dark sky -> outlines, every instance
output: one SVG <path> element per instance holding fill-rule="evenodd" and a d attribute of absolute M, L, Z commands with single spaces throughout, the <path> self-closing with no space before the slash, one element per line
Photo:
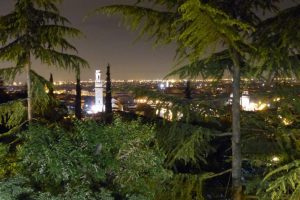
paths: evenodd
<path fill-rule="evenodd" d="M 117 0 L 64 0 L 60 10 L 61 14 L 69 19 L 74 27 L 78 28 L 84 33 L 85 37 L 70 41 L 75 45 L 78 50 L 78 55 L 87 60 L 90 65 L 90 69 L 82 71 L 82 80 L 94 79 L 94 69 L 106 70 L 106 64 L 109 62 L 111 66 L 112 79 L 154 79 L 163 78 L 171 69 L 174 64 L 175 46 L 166 46 L 153 49 L 152 43 L 144 40 L 135 41 L 137 34 L 129 31 L 123 26 L 121 26 L 117 17 L 109 17 L 102 15 L 91 16 L 85 22 L 83 19 L 88 13 L 101 6 L 116 3 L 127 3 L 131 1 Z M 55 80 L 73 80 L 74 76 L 72 72 L 67 72 L 63 70 L 56 70 L 55 67 L 50 67 L 34 62 L 32 67 L 39 73 L 45 77 L 49 78 L 49 73 L 53 72 Z M 0 0 L 0 15 L 8 14 L 13 8 L 14 0 Z M 2 63 L 0 67 L 6 67 Z"/>
<path fill-rule="evenodd" d="M 82 80 L 94 79 L 94 70 L 97 69 L 105 70 L 107 62 L 111 63 L 112 79 L 159 79 L 164 77 L 171 69 L 174 65 L 175 45 L 170 45 L 153 49 L 152 43 L 144 40 L 140 40 L 134 43 L 137 34 L 129 31 L 119 23 L 119 18 L 115 17 L 109 17 L 102 15 L 97 15 L 89 17 L 85 22 L 83 18 L 96 8 L 102 6 L 117 3 L 128 3 L 134 0 L 65 0 L 60 7 L 61 14 L 69 19 L 73 26 L 81 30 L 85 34 L 84 38 L 72 40 L 72 44 L 76 46 L 79 52 L 79 55 L 88 61 L 90 65 L 90 69 L 82 71 Z M 61 70 L 57 70 L 53 67 L 44 66 L 34 61 L 33 66 L 41 75 L 48 78 L 50 73 L 53 72 L 55 80 L 74 80 L 74 73 Z M 14 0 L 0 0 L 0 16 L 9 13 L 13 7 Z M 291 6 L 291 0 L 285 0 L 280 7 L 287 7 Z M 6 67 L 2 63 L 0 67 Z M 299 3 L 300 0 L 295 1 Z"/>

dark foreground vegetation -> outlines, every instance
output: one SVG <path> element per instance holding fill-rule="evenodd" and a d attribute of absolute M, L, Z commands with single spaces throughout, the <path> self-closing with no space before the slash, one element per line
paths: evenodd
<path fill-rule="evenodd" d="M 2 125 L 1 143 L 0 198 L 6 199 L 128 199 L 231 199 L 230 183 L 231 170 L 230 111 L 226 108 L 213 110 L 210 104 L 194 99 L 179 99 L 172 97 L 160 95 L 162 102 L 172 102 L 172 108 L 169 109 L 173 116 L 181 116 L 175 120 L 171 121 L 155 117 L 144 117 L 128 113 L 115 114 L 113 122 L 105 122 L 105 114 L 98 115 L 93 119 L 87 119 L 83 121 L 62 117 L 60 121 L 52 121 L 40 115 L 39 119 L 22 125 L 8 135 L 6 131 L 11 129 Z M 299 182 L 297 173 L 299 169 L 299 130 L 300 99 L 290 91 L 297 91 L 296 87 L 288 91 L 280 94 L 284 95 L 274 108 L 258 112 L 242 112 L 241 122 L 242 126 L 243 184 L 245 198 L 267 199 L 298 198 L 297 189 Z M 17 119 L 19 113 L 14 113 L 2 122 Z M 149 98 L 158 99 L 157 95 L 146 92 Z M 138 95 L 145 95 L 144 91 Z"/>

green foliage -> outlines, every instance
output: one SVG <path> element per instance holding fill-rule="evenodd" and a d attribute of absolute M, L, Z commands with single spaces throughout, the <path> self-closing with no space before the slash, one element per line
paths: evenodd
<path fill-rule="evenodd" d="M 10 152 L 9 146 L 8 145 L 0 144 L 0 180 L 4 179 L 8 177 L 12 177 L 12 176 L 16 175 L 17 171 L 17 162 L 16 156 L 14 153 Z"/>
<path fill-rule="evenodd" d="M 196 0 L 189 1 L 191 2 L 186 1 L 186 19 L 191 20 L 191 27 L 187 26 L 186 32 L 181 34 L 183 44 L 191 49 L 184 50 L 182 54 L 186 54 L 193 58 L 191 63 L 173 71 L 170 75 L 178 75 L 185 78 L 194 78 L 200 75 L 204 78 L 210 77 L 220 79 L 224 74 L 225 70 L 230 72 L 233 65 L 230 54 L 225 54 L 226 50 L 218 53 L 213 52 L 222 45 L 214 45 L 213 41 L 217 43 L 221 40 L 225 38 L 223 47 L 228 48 L 228 45 L 233 47 L 242 55 L 242 76 L 253 76 L 261 78 L 266 78 L 270 81 L 277 77 L 290 77 L 295 76 L 299 77 L 299 35 L 293 31 L 299 28 L 299 5 L 289 8 L 278 13 L 274 16 L 263 21 L 251 9 L 247 10 L 247 8 L 255 7 L 257 9 L 269 10 L 272 12 L 276 11 L 276 2 L 248 1 L 243 2 L 239 9 L 232 9 L 232 5 L 227 5 L 231 2 L 221 1 L 212 1 L 209 3 L 223 11 L 230 16 L 239 15 L 243 22 L 251 24 L 256 29 L 253 33 L 252 28 L 247 30 L 245 24 L 231 27 L 228 23 L 222 23 L 222 20 L 226 20 L 228 16 L 224 17 L 220 20 L 217 15 L 223 13 L 213 13 L 218 17 L 213 17 L 214 23 L 211 23 L 212 27 L 208 27 L 200 23 L 201 21 L 196 18 L 197 6 L 203 6 Z M 233 28 L 232 31 L 226 31 L 224 35 L 222 30 Z M 211 45 L 204 43 L 207 38 L 208 43 L 211 37 Z M 210 25 L 209 20 L 203 20 L 203 23 Z M 203 55 L 206 55 L 201 57 L 201 49 L 205 50 Z M 204 32 L 205 28 L 212 31 L 208 33 Z M 197 22 L 199 22 L 199 28 L 196 27 Z M 244 40 L 248 40 L 248 44 L 244 42 Z M 217 32 L 221 33 L 218 38 Z M 199 18 L 203 15 L 198 14 Z M 217 28 L 213 29 L 214 24 Z M 221 22 L 222 26 L 217 24 Z M 249 34 L 240 34 L 245 32 Z M 192 12 L 194 8 L 195 13 Z"/>
<path fill-rule="evenodd" d="M 163 168 L 164 155 L 158 148 L 154 136 L 154 127 L 150 125 L 144 125 L 139 121 L 123 122 L 118 117 L 112 125 L 103 126 L 91 121 L 81 122 L 76 122 L 72 130 L 68 131 L 56 125 L 47 126 L 35 125 L 30 126 L 28 130 L 22 133 L 25 139 L 24 144 L 18 147 L 18 157 L 22 160 L 17 166 L 21 168 L 17 175 L 26 179 L 23 185 L 35 191 L 34 193 L 29 192 L 27 195 L 34 199 L 112 199 L 112 193 L 118 193 L 123 196 L 128 198 L 136 196 L 142 197 L 145 199 L 153 199 L 158 190 L 163 186 L 163 182 L 172 175 Z M 7 193 L 5 188 L 0 190 L 0 199 Z M 1 185 L 5 185 L 10 184 L 10 180 L 2 180 Z M 22 186 L 16 184 L 16 188 Z"/>
<path fill-rule="evenodd" d="M 177 52 L 180 59 L 188 57 L 193 62 L 208 53 L 208 56 L 217 49 L 215 48 L 224 43 L 234 48 L 239 52 L 244 52 L 249 46 L 243 41 L 244 39 L 240 33 L 241 32 L 246 32 L 253 31 L 253 28 L 246 24 L 234 19 L 225 13 L 211 5 L 202 3 L 197 0 L 190 0 L 186 1 L 155 1 L 154 4 L 163 7 L 168 7 L 165 9 L 149 8 L 137 5 L 142 1 L 138 1 L 136 5 L 132 6 L 124 5 L 117 5 L 107 6 L 97 9 L 95 13 L 103 13 L 109 15 L 121 14 L 123 20 L 123 24 L 135 31 L 140 30 L 140 36 L 148 35 L 151 38 L 155 38 L 154 44 L 163 44 L 173 42 L 177 42 Z"/>
<path fill-rule="evenodd" d="M 175 76 L 179 76 L 179 78 L 183 79 L 187 78 L 191 78 L 193 79 L 199 77 L 199 76 L 203 78 L 203 79 L 214 78 L 218 79 L 218 80 L 222 78 L 226 70 L 232 70 L 233 63 L 231 59 L 228 51 L 221 51 L 223 52 L 216 53 L 211 56 L 208 58 L 197 61 L 187 65 L 185 65 L 174 70 L 165 77 Z"/>
<path fill-rule="evenodd" d="M 9 14 L 1 17 L 0 22 L 0 30 L 1 34 L 0 40 L 3 44 L 0 50 L 0 56 L 1 60 L 16 62 L 21 68 L 27 61 L 28 50 L 36 59 L 40 59 L 42 62 L 50 65 L 54 65 L 68 69 L 72 69 L 79 66 L 85 67 L 88 66 L 87 62 L 77 56 L 60 52 L 60 51 L 77 50 L 65 38 L 66 36 L 71 37 L 76 37 L 81 34 L 79 30 L 64 25 L 69 23 L 67 19 L 60 16 L 55 5 L 55 2 L 42 0 L 35 5 L 33 1 L 18 0 L 15 6 L 15 10 Z"/>
<path fill-rule="evenodd" d="M 84 188 L 84 186 L 79 186 L 72 188 L 68 188 L 68 192 L 67 195 L 63 195 L 59 194 L 58 195 L 54 195 L 48 192 L 38 192 L 33 190 L 33 188 L 29 187 L 28 182 L 31 181 L 27 178 L 17 176 L 13 178 L 7 179 L 2 181 L 0 187 L 1 194 L 0 195 L 0 199 L 11 200 L 22 200 L 26 199 L 43 200 L 58 200 L 69 199 L 80 200 L 84 199 L 93 200 L 111 200 L 115 199 L 111 196 L 111 192 L 107 191 L 108 190 L 103 189 L 98 193 L 91 194 L 88 188 Z"/>
<path fill-rule="evenodd" d="M 0 124 L 4 125 L 10 128 L 19 125 L 24 120 L 26 109 L 24 106 L 23 102 L 19 100 L 20 101 L 14 101 L 6 103 L 0 105 Z"/>
<path fill-rule="evenodd" d="M 166 153 L 166 158 L 165 163 L 166 167 L 173 170 L 174 174 L 173 178 L 166 183 L 167 189 L 157 196 L 158 199 L 203 199 L 204 193 L 203 182 L 208 179 L 201 176 L 207 173 L 212 175 L 212 173 L 208 166 L 216 164 L 208 162 L 208 157 L 216 152 L 218 145 L 214 146 L 212 144 L 215 138 L 220 132 L 220 123 L 216 123 L 224 113 L 222 110 L 214 109 L 210 101 L 200 100 L 194 99 L 190 100 L 165 94 L 158 92 L 149 91 L 141 89 L 131 88 L 134 94 L 138 97 L 146 98 L 148 102 L 155 102 L 157 110 L 166 109 L 165 119 L 162 123 L 158 123 L 157 132 L 157 136 L 159 144 Z M 222 169 L 214 170 L 214 172 L 224 170 Z M 170 120 L 169 115 L 174 116 Z M 182 189 L 183 184 L 185 189 L 183 191 Z"/>
<path fill-rule="evenodd" d="M 292 89 L 286 88 L 275 95 L 272 98 L 268 97 L 270 99 L 274 99 L 272 109 L 265 112 L 249 113 L 243 113 L 242 119 L 243 129 L 243 154 L 251 166 L 249 173 L 244 175 L 248 178 L 247 185 L 247 193 L 253 195 L 257 193 L 260 199 L 273 199 L 298 199 L 299 195 L 298 180 L 300 143 L 299 115 L 300 111 L 299 97 L 296 96 L 297 92 L 297 88 L 292 87 Z"/>
<path fill-rule="evenodd" d="M 257 30 L 254 34 L 254 43 L 258 48 L 257 54 L 254 59 L 255 59 L 258 74 L 262 74 L 263 71 L 268 72 L 262 75 L 266 75 L 271 80 L 278 77 L 290 77 L 294 75 L 299 78 L 299 67 L 300 63 L 299 54 L 300 35 L 294 31 L 300 28 L 299 17 L 299 5 L 292 7 L 287 9 L 280 12 L 276 15 L 261 22 L 258 26 Z"/>
<path fill-rule="evenodd" d="M 25 70 L 22 67 L 18 66 L 18 67 L 2 68 L 0 70 L 1 77 L 5 80 L 11 80 L 15 79 L 16 75 L 20 74 Z"/>
<path fill-rule="evenodd" d="M 75 55 L 67 53 L 71 51 L 76 51 L 76 48 L 67 41 L 66 37 L 77 37 L 81 35 L 80 31 L 74 28 L 66 26 L 70 22 L 65 18 L 60 16 L 56 4 L 61 0 L 16 0 L 14 10 L 10 13 L 0 17 L 0 60 L 11 62 L 15 65 L 15 68 L 9 68 L 1 69 L 5 79 L 14 79 L 17 74 L 25 71 L 27 74 L 28 106 L 28 121 L 32 120 L 32 108 L 36 111 L 40 113 L 46 108 L 50 101 L 43 88 L 48 84 L 43 78 L 31 70 L 31 65 L 32 59 L 40 60 L 43 64 L 54 65 L 60 68 L 71 70 L 75 70 L 81 67 L 88 67 L 88 63 L 83 59 Z M 34 107 L 32 103 L 36 105 Z"/>
<path fill-rule="evenodd" d="M 203 196 L 204 181 L 208 179 L 212 176 L 212 173 L 206 173 L 198 175 L 186 174 L 180 174 L 174 175 L 174 177 L 170 183 L 169 184 L 169 188 L 162 194 L 156 199 L 160 200 L 172 200 L 176 199 L 181 200 L 186 200 L 190 199 L 197 200 L 206 200 Z"/>
<path fill-rule="evenodd" d="M 300 189 L 298 175 L 299 177 L 299 157 L 300 143 L 299 139 L 300 135 L 300 130 L 298 126 L 299 122 L 299 115 L 300 111 L 299 102 L 299 98 L 294 96 L 290 98 L 286 95 L 285 99 L 281 100 L 279 104 L 278 111 L 278 117 L 281 121 L 277 127 L 275 134 L 277 141 L 278 145 L 282 151 L 283 156 L 281 157 L 279 156 L 281 160 L 280 164 L 275 168 L 271 168 L 267 174 L 264 179 L 264 183 L 258 193 L 266 199 L 265 193 L 272 197 L 272 200 L 285 198 L 291 200 L 295 200 L 299 198 L 299 194 Z"/>
<path fill-rule="evenodd" d="M 189 164 L 200 167 L 204 164 L 207 164 L 206 158 L 210 153 L 214 152 L 214 148 L 210 144 L 213 138 L 212 134 L 213 132 L 211 129 L 195 126 L 185 123 L 174 123 L 169 129 L 168 125 L 163 128 L 163 126 L 158 132 L 160 140 L 161 145 L 167 153 L 167 157 L 166 164 L 170 167 L 174 166 L 178 162 L 182 162 L 186 164 Z"/>
<path fill-rule="evenodd" d="M 227 73 L 232 73 L 234 65 L 229 50 L 225 50 L 215 53 L 210 56 L 202 59 L 197 60 L 189 64 L 174 68 L 165 78 L 177 76 L 181 79 L 190 79 L 190 78 L 194 79 L 198 78 L 207 79 L 213 79 L 219 82 Z M 240 58 L 241 66 L 240 71 L 241 69 L 241 77 L 249 78 L 253 78 L 253 75 L 258 72 L 254 70 L 250 63 L 250 59 L 245 57 L 249 57 L 249 54 L 245 54 L 248 56 Z"/>
<path fill-rule="evenodd" d="M 232 18 L 224 12 L 200 1 L 196 0 L 187 0 L 179 7 L 179 11 L 180 17 L 174 24 L 184 27 L 179 33 L 178 41 L 181 46 L 179 49 L 180 56 L 185 56 L 189 57 L 192 62 L 197 60 L 206 54 L 210 55 L 215 52 L 217 47 L 223 43 L 234 49 L 242 54 L 244 52 L 244 48 L 248 46 L 244 41 L 244 37 L 240 34 L 241 32 L 245 33 L 249 32 L 253 30 L 250 26 L 244 23 L 239 20 Z"/>
<path fill-rule="evenodd" d="M 155 39 L 155 43 L 159 44 L 163 44 L 170 43 L 172 39 L 176 33 L 176 31 L 172 25 L 177 17 L 176 18 L 176 14 L 170 11 L 164 11 L 148 8 L 142 7 L 137 5 L 133 6 L 129 5 L 111 5 L 113 6 L 108 6 L 97 9 L 94 13 L 103 13 L 109 16 L 119 14 L 121 14 L 122 18 L 122 23 L 127 27 L 134 31 L 140 30 L 139 34 L 139 38 L 146 35 L 151 39 Z M 164 3 L 162 1 L 158 3 Z"/>
<path fill-rule="evenodd" d="M 18 132 L 21 127 L 25 122 L 26 108 L 24 105 L 24 100 L 18 100 L 10 102 L 4 104 L 0 104 L 0 124 L 4 125 L 11 129 L 7 133 L 1 134 L 0 138 L 3 138 L 9 136 Z M 50 107 L 50 103 L 54 101 L 45 91 L 46 88 L 51 88 L 52 86 L 50 82 L 46 80 L 35 72 L 36 71 L 31 70 L 32 83 L 30 84 L 34 85 L 32 92 L 33 99 L 33 109 L 36 115 L 42 115 Z"/>
<path fill-rule="evenodd" d="M 269 173 L 265 176 L 264 181 L 262 187 L 259 191 L 259 193 L 262 197 L 262 199 L 267 199 L 276 200 L 286 199 L 291 200 L 295 200 L 299 199 L 300 193 L 300 183 L 299 179 L 300 171 L 300 164 L 299 160 L 295 160 L 295 161 L 277 168 Z"/>
<path fill-rule="evenodd" d="M 52 87 L 51 83 L 41 76 L 36 73 L 35 71 L 31 70 L 31 77 L 32 85 L 34 86 L 32 89 L 32 101 L 33 109 L 34 113 L 39 114 L 43 114 L 45 110 L 49 107 L 51 101 L 53 101 L 46 91 L 47 88 L 48 90 Z"/>
<path fill-rule="evenodd" d="M 16 177 L 9 179 L 4 182 L 1 181 L 0 188 L 1 193 L 0 194 L 0 199 L 3 200 L 20 200 L 26 198 L 26 197 L 28 193 L 32 193 L 33 191 L 31 188 L 26 185 L 28 179 L 27 179 L 23 177 Z"/>
<path fill-rule="evenodd" d="M 158 185 L 162 186 L 164 181 L 171 175 L 167 171 L 163 169 L 163 165 L 165 157 L 163 153 L 159 149 L 154 138 L 155 134 L 153 126 L 143 125 L 138 121 L 125 124 L 118 119 L 117 119 L 114 124 L 112 129 L 108 130 L 111 136 L 112 134 L 116 141 L 118 141 L 115 145 L 120 147 L 117 157 L 119 167 L 118 174 L 122 175 L 116 178 L 116 180 L 120 184 L 122 191 L 124 189 L 130 193 L 143 195 L 149 199 L 153 199 Z M 124 135 L 125 132 L 133 134 Z"/>
<path fill-rule="evenodd" d="M 208 157 L 216 152 L 216 147 L 212 145 L 214 138 L 218 133 L 219 124 L 214 124 L 215 120 L 222 115 L 222 111 L 212 109 L 212 105 L 202 100 L 189 100 L 164 94 L 157 92 L 153 92 L 140 89 L 133 89 L 134 94 L 140 97 L 146 98 L 149 101 L 156 102 L 157 110 L 166 109 L 166 120 L 157 127 L 157 136 L 159 144 L 166 153 L 166 158 L 165 163 L 166 167 L 173 170 L 174 174 L 173 178 L 166 183 L 167 188 L 155 198 L 160 199 L 204 199 L 204 182 L 209 178 L 205 176 L 212 173 L 213 172 L 205 172 L 209 169 L 205 167 L 211 165 L 208 161 Z M 168 113 L 175 117 L 171 119 L 168 118 Z"/>

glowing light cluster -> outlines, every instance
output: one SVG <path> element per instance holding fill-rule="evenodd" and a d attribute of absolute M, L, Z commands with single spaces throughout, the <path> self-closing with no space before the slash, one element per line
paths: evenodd
<path fill-rule="evenodd" d="M 261 111 L 266 109 L 271 106 L 270 105 L 269 103 L 264 103 L 260 101 L 256 102 L 251 101 L 249 96 L 248 91 L 244 91 L 242 96 L 240 98 L 240 103 L 242 110 L 247 111 Z M 228 102 L 226 102 L 226 104 L 230 104 L 232 103 L 232 99 L 233 95 L 232 93 Z"/>
<path fill-rule="evenodd" d="M 174 119 L 173 112 L 170 110 L 165 108 L 161 108 L 156 110 L 156 115 L 157 115 L 164 118 L 168 120 L 170 120 Z M 183 114 L 179 112 L 177 114 L 177 119 L 179 119 L 183 117 Z"/>
<path fill-rule="evenodd" d="M 292 124 L 294 122 L 292 120 L 285 118 L 280 115 L 278 115 L 278 118 L 281 119 L 282 123 L 287 126 Z"/>
<path fill-rule="evenodd" d="M 280 158 L 276 156 L 273 156 L 272 159 L 273 162 L 279 162 L 280 160 Z"/>

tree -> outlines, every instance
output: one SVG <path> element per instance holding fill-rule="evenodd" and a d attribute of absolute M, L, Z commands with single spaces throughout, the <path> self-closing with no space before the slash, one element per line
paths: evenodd
<path fill-rule="evenodd" d="M 4 82 L 1 78 L 0 76 L 0 103 L 2 103 L 6 102 L 7 98 L 7 96 L 5 92 L 4 86 Z"/>
<path fill-rule="evenodd" d="M 54 94 L 54 88 L 52 87 L 50 89 L 49 87 L 49 92 L 48 92 L 50 96 L 52 96 L 53 98 Z M 52 73 L 50 73 L 50 76 L 49 81 L 51 85 L 53 86 L 54 82 Z"/>
<path fill-rule="evenodd" d="M 80 75 L 80 68 L 77 68 L 76 71 L 76 89 L 75 106 L 75 115 L 78 120 L 80 120 L 82 116 L 81 101 L 81 92 Z"/>
<path fill-rule="evenodd" d="M 240 32 L 247 32 L 251 30 L 249 26 L 235 19 L 224 12 L 217 9 L 212 6 L 197 0 L 189 0 L 187 1 L 155 1 L 159 4 L 165 5 L 169 8 L 168 12 L 150 9 L 137 6 L 111 6 L 102 8 L 101 11 L 110 14 L 119 13 L 124 14 L 125 22 L 134 29 L 138 28 L 139 23 L 143 24 L 141 34 L 147 33 L 157 38 L 157 42 L 166 42 L 175 41 L 178 45 L 177 51 L 180 60 L 187 57 L 192 62 L 198 59 L 205 54 L 210 54 L 215 50 L 217 46 L 223 43 L 227 45 L 231 51 L 232 59 L 235 63 L 233 73 L 234 80 L 233 85 L 233 104 L 232 109 L 233 115 L 232 126 L 233 132 L 232 141 L 232 150 L 233 154 L 232 161 L 232 172 L 233 192 L 236 200 L 241 198 L 240 194 L 242 189 L 241 182 L 241 165 L 239 111 L 240 113 L 239 98 L 240 94 L 239 89 L 239 84 L 240 76 L 239 72 L 240 68 L 239 56 L 244 51 L 241 46 L 248 47 L 244 42 Z"/>
<path fill-rule="evenodd" d="M 209 1 L 191 0 L 183 1 L 158 0 L 153 3 L 158 6 L 158 9 L 140 6 L 138 3 L 145 1 L 138 1 L 135 6 L 117 5 L 109 6 L 101 8 L 97 11 L 110 15 L 115 14 L 122 14 L 125 24 L 135 30 L 139 28 L 141 36 L 147 34 L 152 38 L 154 38 L 156 43 L 163 43 L 176 42 L 178 46 L 177 50 L 179 61 L 188 58 L 192 64 L 207 57 L 199 67 L 206 66 L 206 62 L 214 62 L 213 57 L 230 63 L 229 69 L 233 78 L 232 89 L 233 93 L 232 114 L 232 179 L 233 199 L 237 200 L 242 198 L 241 170 L 242 165 L 241 150 L 240 113 L 240 83 L 241 71 L 246 71 L 248 66 L 245 62 L 254 49 L 251 45 L 248 44 L 250 35 L 248 34 L 255 30 L 251 26 L 256 26 L 260 20 L 256 12 L 258 10 L 267 10 L 274 11 L 276 8 L 275 3 L 278 1 L 264 1 L 260 0 L 250 1 L 233 0 L 231 1 L 215 0 Z M 220 46 L 226 50 L 222 52 L 218 50 Z M 162 5 L 166 9 L 160 9 Z M 223 59 L 219 58 L 222 53 Z"/>
<path fill-rule="evenodd" d="M 106 99 L 105 106 L 105 113 L 108 114 L 112 114 L 112 98 L 111 83 L 110 70 L 110 66 L 108 63 L 107 67 L 106 78 L 106 92 L 105 101 Z"/>
<path fill-rule="evenodd" d="M 71 130 L 67 130 L 57 125 L 49 126 L 33 124 L 28 130 L 24 132 L 24 144 L 18 148 L 17 154 L 20 159 L 15 164 L 19 169 L 15 176 L 0 180 L 0 199 L 24 199 L 26 194 L 28 199 L 106 199 L 111 200 L 118 197 L 121 199 L 155 199 L 155 196 L 164 186 L 163 182 L 172 175 L 167 170 L 163 168 L 164 155 L 158 147 L 155 137 L 155 127 L 151 125 L 145 124 L 139 120 L 127 122 L 123 122 L 119 117 L 110 125 L 104 125 L 98 124 L 93 121 L 78 121 L 73 125 Z M 3 149 L 0 145 L 0 156 L 2 165 L 2 155 Z"/>
<path fill-rule="evenodd" d="M 41 86 L 44 84 L 44 80 L 33 71 L 31 67 L 33 58 L 40 60 L 43 63 L 51 65 L 55 65 L 65 69 L 73 69 L 77 67 L 84 67 L 88 66 L 87 62 L 80 57 L 66 53 L 63 51 L 72 50 L 77 50 L 64 38 L 67 36 L 76 37 L 80 35 L 80 31 L 76 29 L 66 26 L 69 22 L 67 19 L 59 15 L 56 5 L 61 0 L 17 0 L 15 4 L 14 9 L 11 13 L 1 17 L 0 22 L 0 40 L 2 44 L 0 51 L 0 59 L 5 61 L 14 62 L 16 66 L 9 68 L 1 69 L 1 74 L 4 74 L 4 77 L 8 79 L 13 79 L 17 73 L 25 72 L 27 83 L 27 105 L 28 121 L 32 121 L 33 91 L 34 93 L 33 82 L 38 80 Z M 38 84 L 35 82 L 35 83 L 34 88 Z"/>
<path fill-rule="evenodd" d="M 163 114 L 165 118 L 172 116 L 172 120 L 162 121 L 156 118 L 157 125 L 158 123 L 157 137 L 161 148 L 165 150 L 166 155 L 165 166 L 174 172 L 174 177 L 165 184 L 169 186 L 159 195 L 158 199 L 166 200 L 177 199 L 204 199 L 208 198 L 219 199 L 224 198 L 224 194 L 227 182 L 224 185 L 224 191 L 209 187 L 207 181 L 214 178 L 214 180 L 210 180 L 210 184 L 219 184 L 224 181 L 218 176 L 230 172 L 229 170 L 223 171 L 228 165 L 221 160 L 215 159 L 218 151 L 222 152 L 221 157 L 225 157 L 230 156 L 226 152 L 224 156 L 224 150 L 230 147 L 229 141 L 219 133 L 228 131 L 222 128 L 221 124 L 218 120 L 223 114 L 213 107 L 213 103 L 202 99 L 194 99 L 190 100 L 158 92 L 138 88 L 132 91 L 138 98 L 148 99 L 148 101 L 157 102 L 156 109 L 159 110 L 162 108 L 166 111 Z M 218 137 L 222 141 L 216 142 Z"/>
<path fill-rule="evenodd" d="M 280 12 L 275 16 L 262 21 L 258 17 L 256 21 L 255 18 L 245 15 L 246 12 L 241 9 L 239 15 L 249 23 L 253 24 L 256 30 L 250 37 L 251 37 L 253 41 L 252 45 L 258 50 L 248 55 L 251 59 L 240 57 L 240 62 L 241 68 L 240 72 L 242 76 L 253 75 L 260 78 L 267 76 L 268 83 L 277 77 L 292 77 L 294 76 L 299 77 L 299 68 L 300 64 L 299 55 L 299 35 L 293 33 L 299 26 L 299 5 L 287 9 Z M 195 63 L 183 67 L 173 72 L 172 74 L 179 74 L 182 78 L 191 77 L 195 77 L 200 74 L 205 76 L 206 75 L 213 76 L 219 78 L 223 75 L 224 70 L 232 71 L 232 66 L 234 66 L 234 60 L 230 58 L 230 53 L 224 51 L 215 54 L 211 58 L 199 60 Z M 216 76 L 214 76 L 216 67 L 220 69 Z M 270 4 L 269 6 L 261 8 L 267 8 L 272 9 L 274 5 Z M 212 67 L 212 71 L 208 69 Z M 272 194 L 276 195 L 276 191 Z"/>
<path fill-rule="evenodd" d="M 255 61 L 259 63 L 257 66 L 256 73 L 261 74 L 265 73 L 270 83 L 274 78 L 283 77 L 300 77 L 300 72 L 299 68 L 300 62 L 300 38 L 299 34 L 294 34 L 294 30 L 300 27 L 299 21 L 300 13 L 299 15 L 300 6 L 296 4 L 296 6 L 283 10 L 279 12 L 274 16 L 260 22 L 257 27 L 257 31 L 253 34 L 254 43 L 257 47 L 258 51 L 258 56 L 255 57 Z"/>
<path fill-rule="evenodd" d="M 269 135 L 273 136 L 280 152 L 276 154 L 278 160 L 271 165 L 266 167 L 264 177 L 261 181 L 258 193 L 260 199 L 270 199 L 274 200 L 285 199 L 294 200 L 299 199 L 300 191 L 300 182 L 296 175 L 300 172 L 299 135 L 299 104 L 298 87 L 285 86 L 280 92 L 281 98 L 274 110 L 273 119 L 269 116 L 263 118 L 272 123 L 268 128 L 270 127 L 274 130 Z M 300 34 L 295 34 L 294 30 L 300 29 L 300 4 L 279 12 L 276 16 L 266 19 L 260 23 L 257 31 L 254 36 L 254 42 L 259 45 L 258 51 L 264 56 L 259 58 L 260 64 L 258 68 L 259 73 L 264 70 L 268 72 L 267 74 L 270 81 L 275 78 L 281 77 L 295 77 L 299 79 L 300 71 Z"/>
<path fill-rule="evenodd" d="M 192 99 L 191 94 L 191 81 L 189 80 L 186 81 L 185 94 L 185 98 L 188 99 Z"/>

